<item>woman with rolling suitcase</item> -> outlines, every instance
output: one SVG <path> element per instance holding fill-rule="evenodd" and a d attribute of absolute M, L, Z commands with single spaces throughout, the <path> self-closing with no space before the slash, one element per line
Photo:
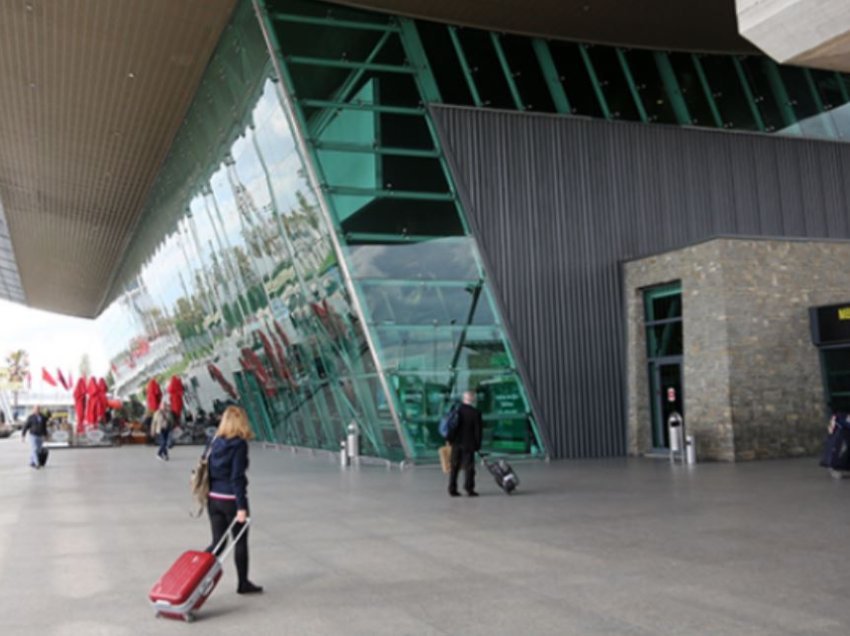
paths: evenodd
<path fill-rule="evenodd" d="M 209 451 L 209 473 L 210 489 L 207 508 L 212 532 L 212 542 L 207 551 L 213 551 L 232 523 L 236 519 L 232 533 L 233 537 L 240 536 L 235 546 L 235 561 L 238 578 L 237 593 L 242 594 L 261 593 L 264 589 L 248 580 L 248 537 L 247 529 L 239 535 L 248 517 L 247 480 L 246 473 L 248 466 L 248 440 L 254 438 L 245 412 L 241 407 L 229 406 L 224 412 Z"/>

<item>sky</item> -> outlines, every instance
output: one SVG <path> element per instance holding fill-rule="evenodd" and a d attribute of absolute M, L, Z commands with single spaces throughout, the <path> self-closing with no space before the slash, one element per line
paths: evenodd
<path fill-rule="evenodd" d="M 0 299 L 0 365 L 5 366 L 7 354 L 15 350 L 24 348 L 29 354 L 33 390 L 46 390 L 51 388 L 41 381 L 42 367 L 46 368 L 55 379 L 57 367 L 65 374 L 70 371 L 75 379 L 79 376 L 80 361 L 84 353 L 88 353 L 92 371 L 99 376 L 105 376 L 108 371 L 108 360 L 97 331 L 97 324 L 94 320 L 75 318 L 34 309 Z"/>

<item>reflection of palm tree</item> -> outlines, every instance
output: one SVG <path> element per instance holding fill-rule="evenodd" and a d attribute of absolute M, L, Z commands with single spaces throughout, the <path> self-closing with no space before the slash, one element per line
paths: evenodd
<path fill-rule="evenodd" d="M 13 413 L 17 413 L 19 389 L 29 372 L 29 360 L 28 353 L 24 350 L 14 350 L 7 355 L 6 361 L 8 374 L 10 382 L 14 383 L 13 396 Z"/>

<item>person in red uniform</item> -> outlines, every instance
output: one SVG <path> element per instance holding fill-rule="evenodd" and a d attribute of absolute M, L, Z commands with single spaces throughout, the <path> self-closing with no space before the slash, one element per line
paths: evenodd
<path fill-rule="evenodd" d="M 156 378 L 151 378 L 147 386 L 147 406 L 148 410 L 151 414 L 156 413 L 160 406 L 162 399 L 162 392 Z"/>
<path fill-rule="evenodd" d="M 179 377 L 175 375 L 171 379 L 167 388 L 169 395 L 169 399 L 171 410 L 173 417 L 174 424 L 177 425 L 181 422 L 181 417 L 183 410 L 183 405 L 184 387 L 182 382 Z"/>
<path fill-rule="evenodd" d="M 108 406 L 107 401 L 107 395 L 108 389 L 104 378 L 100 378 L 97 382 L 97 390 L 95 410 L 95 423 L 99 424 L 103 422 L 105 417 Z"/>
<path fill-rule="evenodd" d="M 97 425 L 96 408 L 98 389 L 96 377 L 92 376 L 88 379 L 87 386 L 86 414 L 85 421 L 87 427 L 93 427 Z"/>
<path fill-rule="evenodd" d="M 86 389 L 86 379 L 82 375 L 77 382 L 73 394 L 76 417 L 76 429 L 78 434 L 82 434 L 85 429 L 86 403 L 87 396 Z"/>

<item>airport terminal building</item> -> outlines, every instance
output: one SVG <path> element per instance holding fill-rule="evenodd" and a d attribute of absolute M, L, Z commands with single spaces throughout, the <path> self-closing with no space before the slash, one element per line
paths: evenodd
<path fill-rule="evenodd" d="M 124 392 L 136 391 L 153 373 L 182 374 L 200 406 L 229 397 L 244 403 L 262 440 L 335 451 L 351 422 L 360 429 L 362 453 L 394 460 L 433 461 L 441 444 L 436 423 L 454 395 L 474 389 L 485 418 L 485 451 L 525 457 L 578 458 L 664 453 L 669 444 L 665 421 L 673 409 L 683 414 L 702 460 L 731 461 L 810 454 L 821 443 L 827 403 L 850 403 L 850 361 L 843 338 L 812 342 L 809 308 L 850 305 L 850 77 L 834 70 L 777 64 L 737 34 L 734 3 L 695 2 L 688 16 L 617 14 L 612 3 L 547 2 L 465 3 L 402 1 L 222 0 L 186 3 L 207 19 L 208 56 L 137 201 L 137 212 L 119 239 L 103 233 L 115 255 L 88 303 L 76 305 L 26 282 L 40 272 L 27 262 L 19 214 L 27 200 L 20 182 L 0 182 L 20 283 L 8 279 L 5 297 L 98 319 L 110 352 L 114 382 Z M 45 7 L 36 3 L 12 16 L 21 25 Z M 131 83 L 158 72 L 154 65 L 128 70 Z M 113 122 L 103 125 L 113 141 L 126 134 Z M 111 160 L 103 169 L 119 180 L 122 162 Z M 184 64 L 175 52 L 167 63 Z"/>

